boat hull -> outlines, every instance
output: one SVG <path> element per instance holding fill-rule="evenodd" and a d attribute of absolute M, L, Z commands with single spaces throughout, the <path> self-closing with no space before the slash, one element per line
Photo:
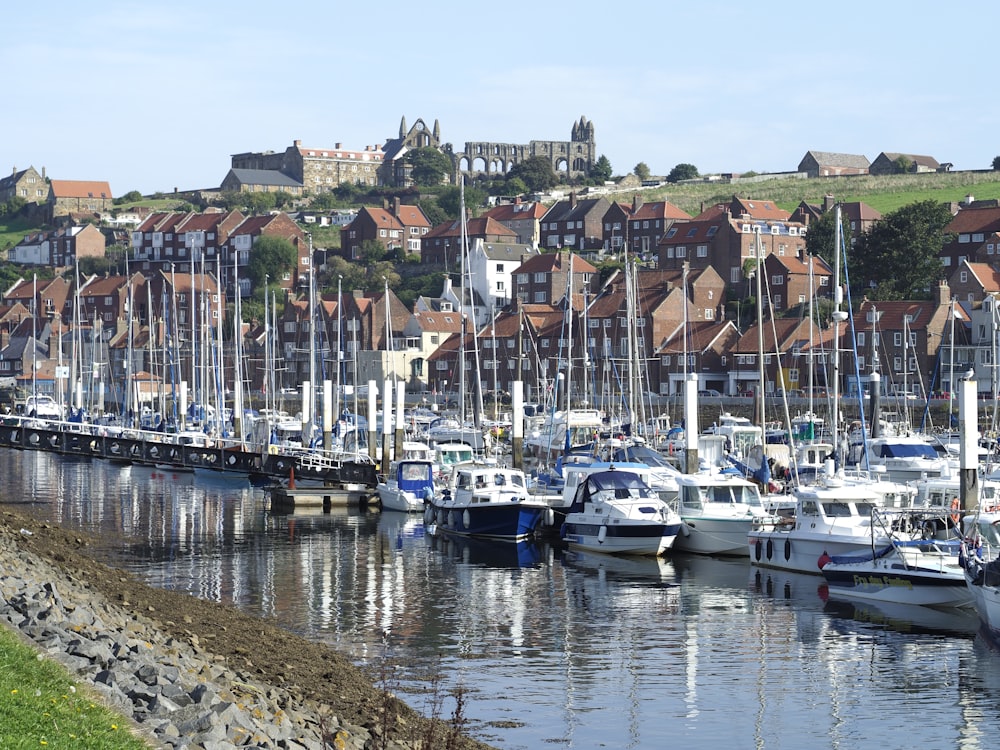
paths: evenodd
<path fill-rule="evenodd" d="M 406 512 L 422 512 L 425 504 L 423 497 L 418 497 L 412 493 L 379 483 L 376 491 L 383 511 Z"/>
<path fill-rule="evenodd" d="M 862 554 L 871 548 L 871 537 L 838 538 L 832 535 L 825 534 L 813 536 L 809 535 L 794 536 L 789 532 L 767 532 L 751 531 L 747 538 L 751 563 L 756 566 L 778 569 L 792 572 L 822 575 L 818 560 L 824 553 L 830 556 L 850 555 Z"/>
<path fill-rule="evenodd" d="M 435 503 L 429 504 L 425 513 L 425 521 L 434 525 L 435 531 L 454 534 L 490 538 L 518 540 L 533 536 L 548 508 L 542 503 L 510 502 L 502 503 L 498 502 L 475 505 L 447 505 Z"/>
<path fill-rule="evenodd" d="M 948 574 L 935 570 L 915 568 L 903 569 L 900 563 L 881 565 L 877 562 L 840 564 L 830 563 L 823 568 L 822 573 L 827 582 L 830 597 L 876 601 L 927 606 L 960 607 L 972 605 L 973 599 L 962 575 Z"/>
<path fill-rule="evenodd" d="M 698 554 L 734 556 L 746 557 L 748 553 L 747 540 L 753 521 L 745 516 L 741 518 L 715 518 L 703 516 L 681 516 L 685 524 L 674 545 L 675 550 Z"/>
<path fill-rule="evenodd" d="M 574 520 L 573 514 L 569 514 L 562 528 L 561 538 L 570 548 L 588 551 L 596 551 L 613 554 L 648 555 L 657 556 L 663 554 L 672 547 L 681 530 L 681 524 L 615 522 L 614 518 L 608 523 L 585 520 Z"/>

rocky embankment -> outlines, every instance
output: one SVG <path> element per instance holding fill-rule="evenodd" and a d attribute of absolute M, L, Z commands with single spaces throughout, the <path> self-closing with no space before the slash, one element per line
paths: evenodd
<path fill-rule="evenodd" d="M 134 720 L 139 734 L 156 747 L 218 749 L 236 747 L 307 748 L 482 748 L 486 746 L 459 735 L 447 722 L 426 720 L 374 684 L 340 655 L 231 608 L 148 587 L 84 554 L 88 541 L 62 529 L 5 511 L 0 514 L 0 620 L 30 639 L 41 652 L 62 663 L 81 683 L 90 683 L 109 705 Z"/>

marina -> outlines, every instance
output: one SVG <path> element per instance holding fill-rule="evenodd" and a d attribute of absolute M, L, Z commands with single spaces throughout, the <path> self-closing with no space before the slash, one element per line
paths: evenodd
<path fill-rule="evenodd" d="M 395 663 L 393 690 L 419 710 L 427 711 L 427 674 L 438 675 L 444 689 L 465 688 L 470 732 L 501 748 L 536 748 L 552 744 L 566 748 L 684 746 L 830 747 L 895 746 L 920 721 L 921 743 L 935 747 L 991 748 L 1000 724 L 993 707 L 1000 698 L 1000 655 L 972 611 L 832 600 L 821 577 L 755 567 L 746 560 L 671 553 L 664 557 L 636 558 L 572 551 L 539 538 L 516 542 L 430 534 L 421 515 L 346 508 L 292 513 L 274 512 L 265 491 L 238 477 L 76 458 L 47 452 L 0 449 L 0 498 L 3 504 L 61 525 L 100 534 L 109 563 L 128 569 L 147 583 L 234 605 L 345 652 L 359 664 Z"/>

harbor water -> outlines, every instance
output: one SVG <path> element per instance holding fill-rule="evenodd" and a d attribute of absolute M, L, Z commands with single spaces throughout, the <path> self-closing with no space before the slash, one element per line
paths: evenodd
<path fill-rule="evenodd" d="M 418 710 L 448 718 L 451 690 L 462 692 L 469 733 L 500 748 L 861 748 L 874 747 L 995 748 L 1000 737 L 1000 651 L 981 633 L 974 613 L 855 605 L 829 600 L 821 577 L 770 572 L 752 567 L 748 561 L 675 556 L 660 560 L 624 559 L 571 553 L 545 541 L 516 544 L 428 536 L 421 517 L 354 509 L 312 514 L 272 514 L 266 491 L 224 477 L 66 458 L 42 452 L 0 450 L 0 504 L 66 526 L 100 534 L 107 562 L 129 569 L 146 582 L 272 617 L 289 630 L 336 647 L 385 676 L 385 684 Z"/>

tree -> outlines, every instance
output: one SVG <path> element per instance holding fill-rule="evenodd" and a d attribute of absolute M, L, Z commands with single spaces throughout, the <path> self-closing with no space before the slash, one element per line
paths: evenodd
<path fill-rule="evenodd" d="M 517 177 L 509 177 L 506 181 L 505 188 L 506 194 L 514 196 L 522 195 L 528 192 L 528 187 L 522 179 Z"/>
<path fill-rule="evenodd" d="M 831 210 L 823 214 L 816 220 L 809 224 L 806 240 L 806 250 L 808 254 L 822 258 L 833 267 L 835 249 L 839 251 L 835 242 L 835 211 Z M 842 235 L 846 240 L 849 236 L 849 221 L 842 213 Z"/>
<path fill-rule="evenodd" d="M 266 276 L 273 280 L 281 278 L 286 272 L 290 272 L 296 268 L 298 257 L 298 252 L 292 242 L 284 238 L 271 235 L 261 235 L 253 245 L 247 267 L 247 271 L 253 288 L 263 287 Z"/>
<path fill-rule="evenodd" d="M 454 186 L 445 187 L 438 195 L 437 202 L 450 219 L 460 217 L 461 188 Z M 485 205 L 487 196 L 486 192 L 478 188 L 465 186 L 465 207 L 471 213 Z"/>
<path fill-rule="evenodd" d="M 1000 155 L 993 158 L 992 165 L 992 169 L 995 171 L 1000 171 Z"/>
<path fill-rule="evenodd" d="M 519 178 L 531 192 L 539 192 L 547 190 L 558 184 L 558 179 L 553 170 L 551 163 L 547 158 L 540 156 L 532 156 L 513 166 L 508 173 L 508 178 Z"/>
<path fill-rule="evenodd" d="M 276 204 L 276 194 L 269 192 L 254 192 L 243 194 L 244 205 L 253 213 L 258 215 L 267 213 L 275 208 Z"/>
<path fill-rule="evenodd" d="M 594 180 L 598 182 L 604 182 L 611 179 L 612 173 L 612 165 L 605 155 L 601 155 L 591 167 L 589 176 Z"/>
<path fill-rule="evenodd" d="M 633 172 L 640 181 L 647 181 L 650 177 L 650 169 L 644 162 L 640 162 L 633 167 Z"/>
<path fill-rule="evenodd" d="M 427 147 L 420 147 L 408 152 L 405 158 L 411 166 L 411 171 L 410 175 L 415 185 L 424 186 L 439 186 L 445 178 L 452 173 L 452 161 L 443 153 L 435 148 Z"/>
<path fill-rule="evenodd" d="M 949 238 L 944 228 L 953 220 L 949 207 L 932 199 L 908 204 L 884 216 L 859 237 L 848 253 L 849 276 L 853 287 L 870 298 L 883 300 L 928 298 L 933 286 L 941 276 L 943 268 L 939 253 Z"/>
<path fill-rule="evenodd" d="M 667 177 L 667 181 L 675 183 L 684 180 L 699 178 L 699 173 L 697 169 L 693 164 L 683 163 L 679 163 L 673 167 Z"/>
<path fill-rule="evenodd" d="M 913 162 L 905 155 L 899 155 L 894 161 L 897 172 L 902 173 L 909 172 Z"/>

